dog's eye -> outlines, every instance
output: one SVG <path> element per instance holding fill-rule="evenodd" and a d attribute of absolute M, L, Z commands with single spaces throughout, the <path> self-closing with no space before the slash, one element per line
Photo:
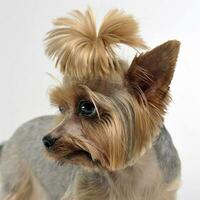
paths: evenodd
<path fill-rule="evenodd" d="M 65 108 L 62 106 L 57 107 L 59 108 L 59 110 L 63 115 L 65 112 Z"/>
<path fill-rule="evenodd" d="M 92 117 L 96 116 L 97 112 L 95 107 L 93 103 L 89 101 L 83 100 L 79 102 L 77 111 L 79 115 L 87 117 Z"/>

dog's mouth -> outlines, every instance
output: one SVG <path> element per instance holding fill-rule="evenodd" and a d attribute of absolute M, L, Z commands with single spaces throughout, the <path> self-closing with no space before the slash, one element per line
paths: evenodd
<path fill-rule="evenodd" d="M 72 160 L 80 157 L 83 157 L 90 161 L 93 161 L 92 157 L 90 153 L 84 150 L 80 149 L 79 150 L 75 150 L 66 155 L 65 158 L 66 159 Z"/>
<path fill-rule="evenodd" d="M 52 158 L 60 165 L 69 164 L 82 165 L 88 167 L 96 168 L 97 166 L 98 168 L 102 165 L 100 160 L 96 158 L 100 158 L 100 156 L 98 154 L 92 155 L 90 151 L 88 149 L 80 147 L 81 146 L 75 145 L 77 146 L 74 145 L 70 142 L 63 141 L 58 139 L 51 147 L 52 148 L 46 148 L 47 152 L 47 155 L 51 158 Z"/>
<path fill-rule="evenodd" d="M 82 149 L 77 149 L 72 151 L 66 155 L 64 157 L 66 163 L 77 164 L 87 167 L 93 168 L 95 167 L 99 167 L 100 165 L 100 161 L 97 160 L 92 158 L 91 154 L 87 151 Z"/>
<path fill-rule="evenodd" d="M 92 158 L 92 155 L 87 151 L 83 149 L 78 149 L 70 148 L 72 149 L 68 149 L 67 153 L 66 151 L 65 153 L 51 150 L 52 151 L 48 151 L 48 155 L 53 158 L 57 161 L 59 165 L 70 164 L 83 165 L 83 166 L 92 168 L 96 167 L 100 167 L 100 165 L 101 165 L 99 160 Z"/>

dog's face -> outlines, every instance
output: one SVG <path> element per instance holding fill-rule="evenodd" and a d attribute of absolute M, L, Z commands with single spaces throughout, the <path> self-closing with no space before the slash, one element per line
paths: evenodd
<path fill-rule="evenodd" d="M 42 139 L 49 155 L 61 163 L 72 163 L 94 168 L 102 168 L 111 171 L 117 170 L 133 164 L 136 159 L 140 156 L 151 146 L 153 141 L 158 133 L 163 120 L 163 116 L 169 99 L 169 87 L 173 74 L 179 48 L 179 42 L 175 41 L 169 41 L 146 53 L 134 58 L 130 67 L 121 73 L 112 74 L 104 78 L 91 77 L 87 80 L 65 79 L 61 85 L 53 89 L 50 95 L 52 103 L 58 107 L 60 111 L 57 127 Z"/>

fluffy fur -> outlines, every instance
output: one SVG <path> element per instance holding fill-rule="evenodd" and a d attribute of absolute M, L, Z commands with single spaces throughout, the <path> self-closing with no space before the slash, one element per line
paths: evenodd
<path fill-rule="evenodd" d="M 71 13 L 72 18 L 59 18 L 54 21 L 56 27 L 47 34 L 46 41 L 47 47 L 46 52 L 49 56 L 56 60 L 56 64 L 60 65 L 61 72 L 80 78 L 91 76 L 90 74 L 103 76 L 108 75 L 114 71 L 120 71 L 121 69 L 119 62 L 114 51 L 114 47 L 121 43 L 134 47 L 142 48 L 146 47 L 142 39 L 138 35 L 138 25 L 132 16 L 128 15 L 121 11 L 117 10 L 111 10 L 105 17 L 97 33 L 94 16 L 91 10 L 89 9 L 84 13 L 77 10 Z"/>
<path fill-rule="evenodd" d="M 122 77 L 116 80 L 111 78 L 109 80 L 106 78 L 97 79 L 93 78 L 92 81 L 86 80 L 75 81 L 68 79 L 62 85 L 55 88 L 51 93 L 51 100 L 54 105 L 64 107 L 67 115 L 61 115 L 62 121 L 58 129 L 53 130 L 53 136 L 59 138 L 55 146 L 55 155 L 57 159 L 66 155 L 65 146 L 68 152 L 68 146 L 73 146 L 76 142 L 76 149 L 80 148 L 91 154 L 93 160 L 100 161 L 103 166 L 110 170 L 114 170 L 123 168 L 128 165 L 132 165 L 140 155 L 141 156 L 151 146 L 155 138 L 158 134 L 163 121 L 163 117 L 167 105 L 169 101 L 169 85 L 171 80 L 171 76 L 180 44 L 176 41 L 170 41 L 162 45 L 145 54 L 135 58 L 130 68 L 121 75 Z M 98 118 L 90 120 L 80 117 L 76 115 L 76 108 L 80 99 L 86 99 L 94 103 L 98 111 Z M 76 130 L 70 133 L 70 127 L 73 122 L 81 127 L 82 132 L 77 135 Z M 66 133 L 67 137 L 60 137 L 59 132 L 63 129 L 62 133 Z M 159 67 L 154 75 L 154 66 Z M 167 66 L 167 71 L 160 68 Z M 152 63 L 154 58 L 156 63 Z M 94 163 L 98 164 L 99 162 Z"/>
<path fill-rule="evenodd" d="M 46 41 L 47 45 L 46 51 L 49 56 L 55 58 L 64 76 L 62 83 L 51 90 L 50 95 L 51 104 L 59 108 L 61 113 L 57 116 L 52 129 L 45 134 L 48 122 L 52 127 L 52 122 L 48 117 L 25 126 L 25 132 L 29 133 L 32 146 L 36 145 L 42 138 L 46 149 L 46 155 L 59 163 L 66 172 L 52 175 L 54 179 L 49 182 L 43 174 L 48 171 L 48 176 L 57 172 L 57 167 L 49 170 L 48 161 L 42 157 L 41 152 L 36 149 L 35 153 L 26 152 L 20 142 L 13 142 L 3 147 L 4 169 L 6 165 L 6 153 L 10 151 L 9 145 L 20 146 L 20 158 L 25 151 L 28 168 L 30 172 L 27 180 L 31 180 L 32 186 L 32 195 L 37 193 L 33 186 L 41 183 L 46 198 L 55 200 L 63 196 L 62 200 L 88 200 L 92 199 L 119 200 L 174 200 L 179 185 L 180 175 L 180 164 L 178 156 L 170 137 L 163 124 L 165 112 L 170 99 L 169 90 L 175 67 L 180 45 L 179 41 L 173 40 L 169 41 L 151 50 L 135 56 L 130 66 L 115 54 L 114 47 L 121 43 L 136 48 L 142 48 L 146 47 L 143 41 L 138 35 L 138 25 L 132 17 L 118 10 L 112 10 L 105 17 L 97 34 L 93 15 L 91 10 L 87 10 L 84 14 L 77 10 L 72 13 L 73 18 L 60 18 L 55 21 L 56 28 L 48 33 Z M 80 113 L 80 104 L 84 101 L 89 103 L 96 112 L 92 115 L 84 115 Z M 65 194 L 56 184 L 60 184 L 60 179 L 63 175 L 67 179 L 66 183 Z M 21 181 L 18 187 L 17 193 L 27 191 Z M 38 152 L 37 159 L 30 163 L 29 158 Z M 40 162 L 39 173 L 35 168 L 38 158 Z M 53 187 L 58 187 L 56 195 L 52 194 Z M 33 197 L 26 192 L 26 198 L 30 199 Z M 26 131 L 27 127 L 31 127 L 31 131 Z M 36 131 L 39 136 L 33 136 Z M 33 144 L 36 139 L 37 143 Z"/>

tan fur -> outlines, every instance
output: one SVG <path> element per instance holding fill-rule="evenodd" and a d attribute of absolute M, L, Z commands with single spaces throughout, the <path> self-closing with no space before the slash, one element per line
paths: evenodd
<path fill-rule="evenodd" d="M 119 185 L 125 181 L 117 178 L 113 184 L 113 188 L 109 185 L 113 190 L 105 192 L 104 185 L 97 190 L 95 180 L 89 186 L 89 190 L 81 184 L 85 180 L 81 178 L 77 181 L 76 189 L 81 196 L 76 198 L 81 200 L 94 198 L 114 200 L 123 199 L 138 200 L 142 199 L 155 200 L 170 200 L 175 199 L 176 189 L 176 185 L 171 184 L 167 185 L 163 181 L 155 159 L 155 154 L 152 158 L 151 147 L 158 133 L 163 121 L 163 117 L 169 100 L 169 85 L 171 81 L 179 48 L 179 42 L 175 41 L 170 41 L 150 51 L 135 58 L 131 66 L 128 70 L 123 66 L 124 72 L 120 72 L 118 76 L 111 74 L 109 79 L 106 77 L 102 78 L 94 76 L 92 80 L 88 79 L 81 80 L 73 77 L 64 80 L 62 84 L 53 89 L 50 95 L 52 104 L 56 106 L 63 106 L 65 112 L 60 115 L 60 125 L 50 132 L 51 136 L 58 139 L 49 153 L 50 156 L 54 158 L 62 164 L 67 163 L 80 164 L 88 168 L 105 170 L 114 175 L 130 170 L 129 174 L 135 178 L 126 184 Z M 82 117 L 77 114 L 77 105 L 81 99 L 92 101 L 97 110 L 97 114 L 96 118 L 89 119 Z M 86 152 L 81 154 L 72 154 L 80 150 Z M 148 175 L 152 175 L 152 177 L 148 181 Z M 125 187 L 127 191 L 123 191 L 123 186 Z M 125 173 L 121 178 L 124 179 Z M 87 155 L 91 156 L 90 160 Z"/>
<path fill-rule="evenodd" d="M 172 79 L 180 45 L 178 41 L 169 41 L 147 52 L 136 56 L 130 66 L 119 58 L 114 51 L 114 47 L 121 43 L 134 47 L 142 48 L 146 47 L 143 41 L 138 35 L 138 26 L 133 18 L 118 10 L 112 10 L 105 17 L 97 33 L 93 14 L 89 8 L 84 14 L 77 10 L 72 13 L 73 18 L 60 18 L 55 21 L 56 28 L 49 32 L 46 39 L 47 43 L 46 53 L 55 60 L 64 75 L 63 82 L 51 91 L 50 96 L 52 104 L 63 109 L 58 119 L 59 125 L 48 134 L 56 141 L 48 152 L 49 156 L 55 159 L 61 164 L 70 163 L 83 166 L 93 172 L 100 171 L 101 175 L 94 174 L 90 172 L 81 174 L 76 178 L 75 185 L 71 186 L 66 193 L 65 199 L 78 200 L 102 199 L 109 200 L 173 200 L 178 186 L 174 183 L 165 184 L 152 145 L 159 133 L 162 125 L 167 106 L 170 100 L 169 87 Z M 92 117 L 85 117 L 79 114 L 78 105 L 83 100 L 92 103 L 96 110 L 96 115 Z M 174 176 L 175 181 L 179 180 Z"/>
<path fill-rule="evenodd" d="M 121 79 L 114 79 L 111 75 L 110 80 L 106 79 L 96 79 L 85 81 L 69 80 L 62 85 L 55 88 L 50 94 L 52 103 L 57 106 L 61 106 L 65 108 L 65 114 L 63 120 L 58 129 L 52 131 L 57 138 L 59 134 L 58 147 L 55 145 L 55 155 L 57 158 L 62 157 L 66 153 L 64 149 L 68 151 L 69 147 L 74 146 L 76 141 L 76 149 L 82 148 L 91 154 L 93 160 L 98 161 L 106 168 L 110 170 L 116 170 L 132 164 L 151 146 L 155 138 L 159 132 L 159 128 L 162 123 L 166 107 L 169 101 L 168 87 L 171 80 L 171 73 L 165 77 L 166 72 L 157 72 L 156 77 L 153 77 L 153 72 L 150 67 L 154 66 L 153 57 L 157 63 L 159 57 L 162 61 L 162 56 L 165 52 L 167 63 L 162 62 L 163 67 L 167 66 L 171 70 L 170 66 L 174 66 L 176 59 L 170 58 L 178 55 L 178 44 L 175 40 L 162 45 L 143 55 L 138 58 L 135 58 L 133 63 L 129 70 L 125 74 L 121 73 Z M 89 120 L 76 116 L 76 109 L 78 102 L 82 99 L 86 99 L 92 101 L 95 105 L 98 111 L 98 119 Z M 77 135 L 76 130 L 70 130 L 69 127 L 74 119 L 76 119 L 75 124 L 81 126 L 81 132 Z M 142 61 L 147 72 L 140 70 L 143 76 L 135 72 L 139 68 L 143 67 Z M 145 59 L 150 61 L 146 66 Z M 150 80 L 145 87 L 146 80 Z M 169 66 L 167 61 L 172 60 Z M 155 88 L 161 92 L 155 92 Z M 123 82 L 123 75 L 125 78 Z"/>
<path fill-rule="evenodd" d="M 35 177 L 31 174 L 29 170 L 25 170 L 24 176 L 21 178 L 19 182 L 10 194 L 2 200 L 48 200 L 48 199 L 43 188 L 42 187 Z"/>
<path fill-rule="evenodd" d="M 5 200 L 26 200 L 30 199 L 31 194 L 32 196 L 33 185 L 31 177 L 29 172 L 27 170 L 24 175 L 19 182 L 17 186 L 16 186 L 11 194 L 8 195 L 10 196 L 5 197 Z"/>
<path fill-rule="evenodd" d="M 154 151 L 150 150 L 145 155 L 140 158 L 136 164 L 132 167 L 127 168 L 116 172 L 106 173 L 102 175 L 104 178 L 100 180 L 98 174 L 95 175 L 90 172 L 82 175 L 80 174 L 75 187 L 77 188 L 73 193 L 71 188 L 69 192 L 68 190 L 62 199 L 63 200 L 74 200 L 78 199 L 85 200 L 103 200 L 101 199 L 108 200 L 174 200 L 176 197 L 176 191 L 178 187 L 179 179 L 177 179 L 169 185 L 164 183 L 162 179 L 162 175 L 158 165 L 157 166 L 156 157 Z"/>
<path fill-rule="evenodd" d="M 56 65 L 60 65 L 60 69 L 62 73 L 66 73 L 72 76 L 80 79 L 91 76 L 91 74 L 101 76 L 105 76 L 116 71 L 122 71 L 114 49 L 120 43 L 128 45 L 135 48 L 144 48 L 146 47 L 142 39 L 138 35 L 138 25 L 132 16 L 128 15 L 121 11 L 117 10 L 111 10 L 105 17 L 97 33 L 94 16 L 91 10 L 89 9 L 84 13 L 77 10 L 71 13 L 72 18 L 59 18 L 55 20 L 54 25 L 57 27 L 47 34 L 46 43 L 47 47 L 46 52 L 49 56 L 56 60 Z"/>

